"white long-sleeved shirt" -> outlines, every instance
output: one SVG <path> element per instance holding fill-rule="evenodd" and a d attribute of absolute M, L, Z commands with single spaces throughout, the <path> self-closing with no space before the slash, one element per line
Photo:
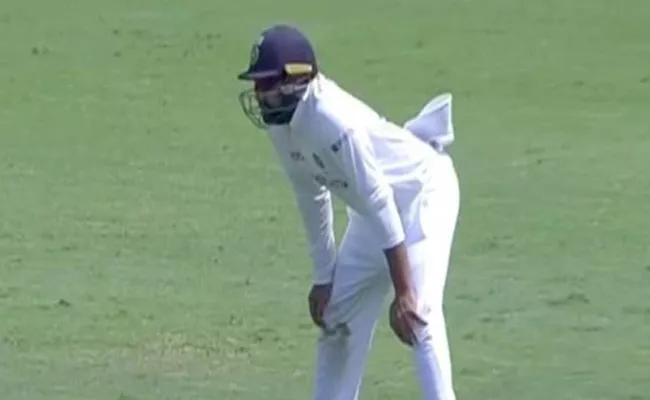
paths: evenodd
<path fill-rule="evenodd" d="M 373 229 L 377 246 L 382 249 L 391 248 L 408 239 L 417 240 L 417 230 L 412 230 L 414 209 L 420 194 L 430 185 L 435 151 L 432 147 L 409 132 L 383 118 L 368 106 L 322 75 L 313 80 L 298 106 L 290 125 L 269 127 L 270 138 L 294 192 L 304 225 L 314 266 L 314 283 L 326 283 L 331 281 L 336 262 L 336 247 L 334 238 L 331 193 L 344 201 L 351 216 L 363 218 Z"/>

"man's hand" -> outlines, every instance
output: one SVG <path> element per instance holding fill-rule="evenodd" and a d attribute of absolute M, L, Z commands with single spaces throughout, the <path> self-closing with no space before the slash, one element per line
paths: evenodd
<path fill-rule="evenodd" d="M 396 295 L 390 306 L 389 319 L 391 328 L 398 338 L 405 344 L 412 347 L 417 341 L 415 330 L 420 326 L 425 326 L 426 322 L 417 314 L 417 306 L 412 292 L 408 292 L 404 294 Z"/>
<path fill-rule="evenodd" d="M 309 309 L 311 317 L 316 326 L 321 328 L 325 328 L 325 324 L 323 318 L 325 309 L 329 302 L 332 290 L 332 283 L 326 284 L 316 284 L 312 286 L 308 298 Z"/>
<path fill-rule="evenodd" d="M 417 313 L 417 306 L 412 285 L 411 270 L 406 246 L 403 242 L 394 247 L 384 250 L 388 264 L 390 276 L 393 283 L 395 294 L 395 298 L 390 307 L 390 312 L 389 316 L 391 328 L 401 341 L 407 345 L 412 346 L 416 341 L 415 331 L 417 327 L 426 325 L 426 323 Z"/>

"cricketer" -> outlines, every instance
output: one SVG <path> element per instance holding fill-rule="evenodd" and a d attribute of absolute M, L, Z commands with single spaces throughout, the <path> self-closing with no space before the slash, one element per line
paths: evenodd
<path fill-rule="evenodd" d="M 389 310 L 390 325 L 395 335 L 411 350 L 423 400 L 454 400 L 455 396 L 452 380 L 450 355 L 443 309 L 443 296 L 459 209 L 459 184 L 452 160 L 446 150 L 453 139 L 451 116 L 451 95 L 437 96 L 414 118 L 401 127 L 388 120 L 323 74 L 308 38 L 294 26 L 276 25 L 264 30 L 253 45 L 248 69 L 238 75 L 238 79 L 252 82 L 252 87 L 240 93 L 240 101 L 244 112 L 255 125 L 266 130 L 295 195 L 305 229 L 314 266 L 313 283 L 308 298 L 309 311 L 315 324 L 320 327 L 313 395 L 314 400 L 354 400 L 358 398 L 365 364 L 385 297 L 390 293 L 394 294 Z M 338 250 L 335 242 L 331 193 L 347 204 L 347 227 Z"/>

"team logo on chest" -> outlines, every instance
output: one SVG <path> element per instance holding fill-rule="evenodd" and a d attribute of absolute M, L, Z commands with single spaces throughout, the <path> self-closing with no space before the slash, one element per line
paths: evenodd
<path fill-rule="evenodd" d="M 346 130 L 346 131 L 342 133 L 340 137 L 330 146 L 330 150 L 335 153 L 336 153 L 341 150 L 341 149 L 348 139 L 348 137 L 351 132 L 350 130 Z"/>

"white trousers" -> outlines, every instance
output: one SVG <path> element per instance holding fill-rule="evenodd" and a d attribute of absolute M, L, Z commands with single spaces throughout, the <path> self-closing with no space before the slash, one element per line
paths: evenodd
<path fill-rule="evenodd" d="M 376 324 L 382 311 L 385 298 L 391 292 L 392 286 L 384 254 L 372 239 L 374 234 L 368 224 L 361 218 L 353 218 L 349 221 L 341 246 L 333 283 L 333 293 L 324 317 L 329 329 L 319 337 L 313 400 L 357 400 L 367 355 L 371 346 Z M 419 313 L 428 324 L 417 331 L 418 343 L 412 349 L 414 363 L 424 400 L 456 400 L 452 383 L 451 364 L 443 307 L 443 295 L 459 208 L 459 191 L 457 177 L 450 156 L 440 155 L 444 159 L 436 173 L 435 189 L 427 194 L 417 213 L 425 237 L 409 244 L 409 231 L 406 232 L 408 252 L 412 270 L 412 276 Z"/>

